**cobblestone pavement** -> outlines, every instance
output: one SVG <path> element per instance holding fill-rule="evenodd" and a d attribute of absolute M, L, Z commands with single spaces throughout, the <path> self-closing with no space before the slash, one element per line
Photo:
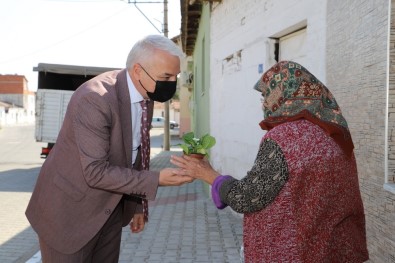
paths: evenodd
<path fill-rule="evenodd" d="M 135 262 L 170 262 L 240 262 L 240 248 L 242 244 L 242 218 L 229 210 L 218 210 L 208 196 L 206 188 L 200 180 L 195 182 L 178 187 L 160 187 L 155 201 L 150 203 L 150 220 L 143 232 L 138 234 L 132 234 L 127 226 L 123 229 L 121 247 L 120 263 Z M 171 154 L 181 154 L 176 151 L 164 151 L 154 157 L 151 162 L 151 170 L 157 170 L 171 166 L 169 160 Z"/>

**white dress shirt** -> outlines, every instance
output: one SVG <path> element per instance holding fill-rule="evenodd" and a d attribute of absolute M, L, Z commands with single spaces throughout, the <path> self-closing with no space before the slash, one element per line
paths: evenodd
<path fill-rule="evenodd" d="M 135 161 L 137 156 L 138 150 L 139 145 L 140 147 L 141 141 L 141 130 L 140 132 L 141 126 L 142 109 L 140 103 L 143 99 L 144 99 L 142 95 L 138 92 L 131 79 L 128 73 L 126 70 L 127 80 L 129 90 L 131 105 L 132 130 L 132 146 L 133 144 L 132 153 L 132 163 L 133 165 Z"/>

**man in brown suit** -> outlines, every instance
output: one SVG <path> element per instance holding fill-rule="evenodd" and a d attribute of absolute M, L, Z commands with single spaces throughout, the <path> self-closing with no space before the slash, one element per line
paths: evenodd
<path fill-rule="evenodd" d="M 43 262 L 85 262 L 118 262 L 122 227 L 129 224 L 132 232 L 137 233 L 143 230 L 145 222 L 143 216 L 142 199 L 154 200 L 158 186 L 173 186 L 191 182 L 192 178 L 175 174 L 173 168 L 167 168 L 157 172 L 142 170 L 140 148 L 141 141 L 140 128 L 142 109 L 139 101 L 148 100 L 148 120 L 151 124 L 153 109 L 153 100 L 163 102 L 170 99 L 175 94 L 176 78 L 180 71 L 180 58 L 184 53 L 170 40 L 160 35 L 153 35 L 142 39 L 135 44 L 127 58 L 126 69 L 104 73 L 86 82 L 75 91 L 69 103 L 64 122 L 55 145 L 42 167 L 29 204 L 26 211 L 26 215 L 32 226 L 38 234 Z"/>

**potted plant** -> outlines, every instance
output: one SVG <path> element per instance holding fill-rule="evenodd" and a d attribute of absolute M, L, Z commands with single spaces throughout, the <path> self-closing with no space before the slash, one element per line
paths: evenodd
<path fill-rule="evenodd" d="M 183 144 L 179 144 L 183 151 L 185 155 L 189 155 L 189 156 L 197 158 L 202 159 L 206 156 L 208 156 L 208 149 L 209 149 L 215 145 L 216 141 L 214 137 L 207 134 L 205 135 L 200 138 L 196 138 L 193 131 L 192 132 L 186 133 L 182 136 Z"/>

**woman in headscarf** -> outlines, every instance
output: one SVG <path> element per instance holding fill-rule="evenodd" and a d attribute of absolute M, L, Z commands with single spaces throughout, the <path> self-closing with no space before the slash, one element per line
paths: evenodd
<path fill-rule="evenodd" d="M 267 70 L 254 87 L 263 94 L 264 119 L 260 124 L 261 129 L 269 131 L 263 136 L 254 165 L 243 179 L 238 180 L 228 175 L 221 175 L 211 167 L 207 160 L 200 161 L 186 156 L 182 157 L 172 156 L 172 163 L 182 168 L 180 172 L 202 180 L 212 185 L 212 198 L 219 210 L 229 206 L 234 210 L 244 214 L 244 250 L 246 262 L 362 262 L 369 259 L 366 243 L 365 218 L 359 187 L 356 163 L 353 151 L 354 146 L 347 124 L 335 99 L 329 90 L 305 68 L 296 62 L 282 61 Z"/>

